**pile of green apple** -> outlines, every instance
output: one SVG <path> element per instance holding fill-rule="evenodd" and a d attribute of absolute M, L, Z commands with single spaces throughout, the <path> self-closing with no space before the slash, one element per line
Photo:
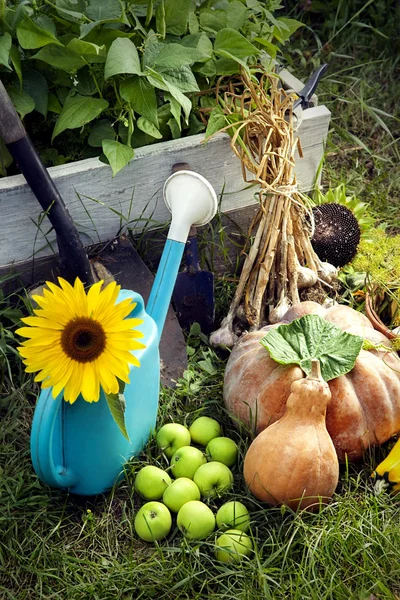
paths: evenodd
<path fill-rule="evenodd" d="M 134 523 L 136 532 L 141 539 L 147 542 L 159 541 L 168 535 L 172 526 L 172 513 L 176 513 L 177 527 L 188 540 L 201 540 L 207 537 L 214 531 L 216 526 L 224 532 L 216 539 L 216 558 L 224 562 L 236 562 L 251 554 L 253 546 L 250 536 L 246 533 L 250 526 L 250 517 L 247 509 L 241 502 L 233 501 L 227 502 L 220 507 L 215 515 L 209 506 L 200 500 L 218 498 L 232 488 L 234 477 L 230 468 L 237 462 L 238 450 L 236 443 L 232 439 L 222 436 L 221 425 L 214 419 L 204 416 L 196 419 L 189 428 L 177 423 L 169 423 L 162 426 L 156 434 L 156 444 L 169 461 L 169 466 L 167 470 L 151 465 L 143 467 L 137 474 L 135 480 L 135 489 L 147 501 L 137 512 Z M 193 444 L 205 448 L 204 452 Z"/>

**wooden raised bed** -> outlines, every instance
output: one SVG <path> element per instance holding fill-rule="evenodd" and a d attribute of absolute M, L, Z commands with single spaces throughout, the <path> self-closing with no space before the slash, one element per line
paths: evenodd
<path fill-rule="evenodd" d="M 256 204 L 254 196 L 256 189 L 248 186 L 243 181 L 240 162 L 231 151 L 229 136 L 221 133 L 204 145 L 204 135 L 197 135 L 181 139 L 163 142 L 137 149 L 131 163 L 112 179 L 110 167 L 95 158 L 49 168 L 49 172 L 61 194 L 86 246 L 112 239 L 126 226 L 137 232 L 141 231 L 150 217 L 155 226 L 168 220 L 169 214 L 162 199 L 162 188 L 175 163 L 186 162 L 195 170 L 207 178 L 221 197 L 221 212 L 239 215 L 246 208 Z M 0 178 L 0 272 L 4 273 L 12 266 L 16 269 L 27 261 L 52 255 L 56 248 L 54 233 L 49 231 L 49 222 L 40 212 L 39 205 L 22 175 Z M 313 187 L 323 155 L 330 119 L 330 112 L 324 105 L 312 107 L 304 111 L 298 132 L 303 150 L 303 158 L 297 160 L 296 173 L 301 189 L 306 192 Z M 283 75 L 286 87 L 299 91 L 302 87 L 302 83 L 286 71 Z"/>

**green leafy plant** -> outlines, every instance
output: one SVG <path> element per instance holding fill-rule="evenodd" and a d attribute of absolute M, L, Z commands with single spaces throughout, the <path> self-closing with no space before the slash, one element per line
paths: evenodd
<path fill-rule="evenodd" d="M 205 128 L 200 112 L 215 95 L 212 89 L 219 76 L 236 73 L 259 59 L 262 53 L 275 58 L 280 47 L 301 24 L 296 20 L 274 15 L 282 6 L 278 0 L 101 0 L 30 0 L 7 2 L 0 0 L 0 75 L 15 106 L 30 134 L 48 160 L 58 163 L 71 159 L 100 155 L 110 163 L 114 175 L 133 158 L 134 148 L 161 140 L 195 134 Z M 0 145 L 0 172 L 4 175 L 11 162 L 5 147 Z M 49 156 L 51 144 L 58 153 Z M 73 137 L 66 131 L 76 130 Z"/>
<path fill-rule="evenodd" d="M 323 379 L 327 381 L 345 374 L 353 368 L 357 357 L 363 345 L 363 338 L 346 332 L 335 325 L 316 315 L 310 314 L 297 319 L 287 325 L 282 325 L 268 332 L 266 336 L 259 341 L 269 352 L 271 357 L 280 364 L 298 364 L 308 376 L 311 372 L 313 358 L 319 360 Z"/>

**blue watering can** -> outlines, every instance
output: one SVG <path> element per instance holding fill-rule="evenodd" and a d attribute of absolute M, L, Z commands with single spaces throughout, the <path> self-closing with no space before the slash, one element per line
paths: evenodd
<path fill-rule="evenodd" d="M 138 328 L 143 334 L 144 349 L 134 352 L 141 364 L 140 368 L 130 367 L 130 383 L 126 385 L 124 393 L 126 403 L 125 420 L 130 442 L 125 438 L 112 417 L 103 391 L 97 403 L 86 403 L 81 396 L 72 404 L 65 402 L 62 393 L 53 399 L 52 388 L 42 389 L 34 413 L 31 435 L 31 455 L 34 468 L 39 478 L 50 486 L 67 490 L 80 495 L 94 495 L 105 492 L 124 476 L 123 467 L 128 460 L 141 452 L 156 424 L 160 381 L 159 342 L 167 313 L 190 227 L 204 225 L 212 219 L 217 210 L 217 198 L 214 190 L 207 180 L 195 172 L 182 170 L 171 175 L 164 185 L 164 200 L 172 215 L 172 219 L 166 242 L 147 306 L 140 295 L 130 290 L 120 290 L 118 301 L 130 297 L 137 305 L 129 316 L 144 320 Z"/>

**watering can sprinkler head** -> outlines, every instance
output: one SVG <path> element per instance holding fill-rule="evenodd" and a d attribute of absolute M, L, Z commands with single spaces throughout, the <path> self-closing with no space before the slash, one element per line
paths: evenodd
<path fill-rule="evenodd" d="M 210 183 L 198 173 L 188 170 L 181 170 L 172 174 L 165 183 L 164 188 L 164 199 L 166 204 L 172 215 L 172 220 L 168 235 L 169 239 L 179 242 L 186 243 L 191 225 L 198 226 L 205 225 L 213 218 L 216 213 L 218 204 L 216 193 Z"/>
<path fill-rule="evenodd" d="M 188 235 L 191 225 L 199 226 L 208 223 L 214 216 L 217 210 L 218 203 L 216 194 L 210 183 L 203 177 L 197 173 L 189 170 L 179 170 L 172 174 L 164 184 L 164 200 L 172 215 L 171 223 L 166 242 L 153 286 L 147 303 L 147 312 L 155 321 L 160 337 L 168 310 Z"/>

